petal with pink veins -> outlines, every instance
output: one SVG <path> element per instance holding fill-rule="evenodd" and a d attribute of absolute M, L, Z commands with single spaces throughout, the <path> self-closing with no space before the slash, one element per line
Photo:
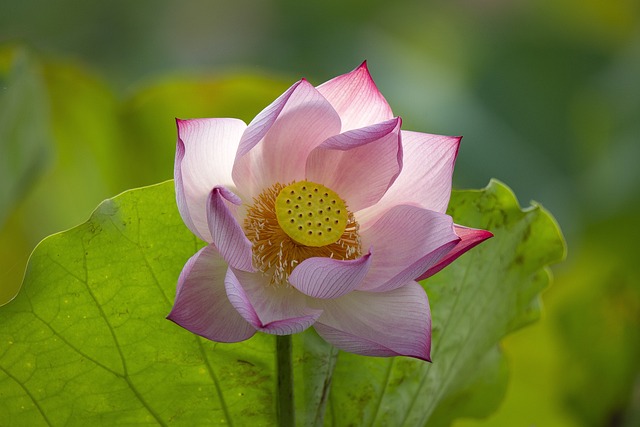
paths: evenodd
<path fill-rule="evenodd" d="M 376 223 L 360 232 L 363 247 L 372 247 L 375 251 L 369 272 L 363 281 L 359 289 L 364 291 L 385 292 L 402 286 L 424 273 L 455 247 L 460 239 L 454 232 L 452 219 L 447 215 L 413 206 L 402 205 L 391 208 Z"/>
<path fill-rule="evenodd" d="M 315 300 L 324 311 L 314 326 L 319 335 L 334 346 L 345 351 L 368 356 L 408 356 L 430 361 L 431 335 L 431 317 L 428 299 L 424 290 L 418 283 L 411 281 L 404 286 L 385 293 L 375 293 L 355 291 L 337 299 L 323 300 Z"/>
<path fill-rule="evenodd" d="M 461 241 L 437 263 L 415 280 L 423 280 L 437 273 L 455 260 L 460 256 L 474 247 L 493 236 L 491 232 L 485 230 L 469 228 L 463 226 L 455 225 L 454 227 L 456 234 L 460 237 Z"/>
<path fill-rule="evenodd" d="M 403 157 L 402 171 L 381 200 L 375 205 L 365 210 L 356 213 L 356 217 L 361 225 L 369 221 L 375 221 L 383 212 L 396 205 L 404 204 L 413 205 L 445 214 L 451 193 L 453 169 L 461 138 L 406 131 L 402 131 Z"/>
<path fill-rule="evenodd" d="M 212 238 L 212 242 L 216 247 L 222 256 L 232 267 L 247 271 L 255 271 L 252 265 L 252 245 L 245 235 L 243 230 L 229 208 L 228 203 L 239 205 L 242 203 L 241 199 L 236 195 L 224 187 L 214 187 L 210 194 L 207 215 L 209 228 Z"/>
<path fill-rule="evenodd" d="M 284 335 L 302 332 L 313 324 L 321 314 L 322 310 L 307 307 L 307 297 L 292 287 L 284 285 L 271 285 L 268 278 L 264 275 L 246 272 L 230 268 L 227 273 L 225 280 L 227 295 L 231 303 L 242 317 L 260 331 L 278 335 Z"/>
<path fill-rule="evenodd" d="M 333 106 L 340 116 L 342 121 L 342 132 L 367 126 L 392 119 L 393 115 L 392 111 L 386 100 L 378 89 L 370 74 L 365 61 L 356 69 L 349 73 L 334 78 L 321 85 L 317 89 Z"/>
<path fill-rule="evenodd" d="M 175 302 L 171 311 L 167 318 L 184 328 L 194 333 L 214 341 L 223 342 L 238 342 L 246 340 L 255 334 L 256 329 L 241 316 L 227 298 L 224 281 L 227 269 L 227 265 L 212 244 L 198 251 L 186 264 L 178 280 L 177 290 Z"/>
<path fill-rule="evenodd" d="M 340 118 L 329 102 L 306 80 L 301 80 L 289 89 L 255 118 L 248 126 L 241 140 L 232 174 L 234 181 L 243 200 L 251 200 L 276 182 L 287 184 L 295 180 L 304 180 L 306 160 L 311 151 L 329 137 L 340 133 Z"/>
<path fill-rule="evenodd" d="M 178 134 L 174 173 L 176 196 L 179 211 L 185 223 L 191 231 L 204 241 L 212 242 L 207 223 L 207 199 L 212 188 L 216 186 L 226 186 L 230 188 L 234 186 L 231 173 L 235 156 L 241 137 L 247 125 L 239 119 L 194 119 L 192 120 L 177 120 Z"/>
<path fill-rule="evenodd" d="M 308 180 L 320 183 L 330 188 L 343 198 L 351 211 L 357 211 L 373 205 L 380 200 L 398 176 L 402 168 L 403 156 L 400 134 L 401 118 L 397 118 L 363 128 L 349 131 L 329 138 L 311 152 L 307 160 L 306 175 Z"/>
<path fill-rule="evenodd" d="M 302 293 L 311 297 L 325 299 L 340 297 L 352 291 L 359 285 L 369 269 L 371 262 L 371 252 L 355 260 L 337 260 L 329 258 L 316 257 L 307 259 L 295 268 L 289 278 L 289 282 Z"/>

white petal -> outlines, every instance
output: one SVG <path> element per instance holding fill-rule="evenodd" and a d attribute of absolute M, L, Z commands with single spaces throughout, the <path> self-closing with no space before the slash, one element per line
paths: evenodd
<path fill-rule="evenodd" d="M 403 157 L 402 171 L 380 201 L 374 206 L 355 213 L 357 219 L 361 226 L 370 221 L 374 221 L 385 211 L 394 206 L 403 204 L 416 206 L 442 213 L 446 212 L 451 192 L 453 170 L 461 137 L 452 137 L 413 132 L 402 131 Z"/>
<path fill-rule="evenodd" d="M 360 231 L 363 247 L 372 247 L 375 251 L 370 269 L 359 289 L 378 292 L 387 291 L 402 286 L 407 282 L 415 279 L 434 265 L 456 245 L 460 239 L 454 231 L 452 218 L 447 215 L 413 206 L 400 205 L 390 209 L 373 225 Z"/>
<path fill-rule="evenodd" d="M 385 293 L 374 293 L 354 291 L 338 299 L 324 300 L 317 300 L 324 311 L 313 327 L 328 342 L 345 351 L 368 356 L 394 356 L 403 355 L 429 361 L 431 344 L 431 317 L 428 299 L 424 289 L 417 283 L 413 281 L 402 287 Z"/>
<path fill-rule="evenodd" d="M 380 200 L 398 176 L 402 168 L 402 145 L 400 135 L 401 120 L 397 118 L 382 123 L 346 132 L 327 139 L 310 154 L 307 160 L 307 176 L 310 181 L 321 183 L 336 192 L 344 200 L 351 211 L 357 211 L 372 205 Z"/>
<path fill-rule="evenodd" d="M 213 243 L 220 253 L 230 266 L 247 271 L 255 271 L 252 265 L 252 245 L 245 235 L 243 230 L 228 205 L 239 205 L 241 202 L 240 198 L 225 188 L 216 186 L 211 192 L 209 197 L 208 212 L 208 224 Z"/>
<path fill-rule="evenodd" d="M 371 252 L 357 259 L 345 261 L 322 257 L 316 257 L 307 259 L 295 268 L 289 278 L 290 283 L 301 292 L 311 297 L 318 298 L 335 298 L 340 297 L 350 292 L 358 287 L 369 269 L 371 257 Z"/>
<path fill-rule="evenodd" d="M 209 245 L 198 252 L 187 262 L 179 278 L 175 303 L 167 318 L 186 329 L 196 334 L 217 342 L 237 342 L 246 340 L 255 334 L 256 329 L 240 316 L 227 297 L 224 283 L 227 267 L 225 262 L 213 246 Z"/>
<path fill-rule="evenodd" d="M 280 335 L 292 334 L 302 332 L 313 324 L 323 311 L 308 307 L 306 297 L 291 286 L 278 286 L 270 285 L 268 279 L 260 273 L 250 273 L 230 268 L 224 281 L 229 299 L 240 315 L 257 329 L 263 332 Z"/>
<path fill-rule="evenodd" d="M 365 61 L 358 68 L 349 73 L 334 78 L 321 85 L 317 88 L 333 106 L 339 114 L 342 121 L 342 132 L 370 125 L 392 119 L 393 113 L 387 102 L 376 86 L 370 74 Z"/>
<path fill-rule="evenodd" d="M 251 200 L 276 182 L 284 184 L 305 179 L 306 160 L 310 152 L 327 138 L 340 132 L 340 118 L 329 102 L 307 81 L 303 80 L 293 86 L 256 117 L 249 125 L 242 138 L 232 174 L 243 200 Z"/>
<path fill-rule="evenodd" d="M 225 186 L 233 191 L 234 185 L 231 175 L 233 164 L 240 139 L 246 127 L 246 123 L 236 119 L 194 119 L 194 120 L 177 120 L 178 134 L 174 173 L 177 203 L 179 210 L 184 221 L 191 231 L 203 240 L 212 242 L 207 223 L 207 201 L 210 191 L 216 186 Z"/>

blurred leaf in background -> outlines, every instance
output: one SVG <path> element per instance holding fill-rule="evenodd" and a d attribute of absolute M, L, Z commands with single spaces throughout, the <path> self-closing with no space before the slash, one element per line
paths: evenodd
<path fill-rule="evenodd" d="M 563 401 L 581 426 L 637 426 L 640 422 L 640 372 L 638 368 L 640 356 L 640 268 L 635 250 L 621 254 L 610 249 L 615 247 L 632 248 L 640 239 L 640 227 L 631 227 L 624 236 L 615 232 L 623 224 L 633 224 L 640 216 L 640 208 L 612 220 L 601 223 L 589 233 L 589 238 L 583 242 L 570 268 L 559 278 L 565 286 L 557 292 L 557 308 L 554 312 L 552 319 L 556 328 L 556 337 L 563 351 L 560 362 L 565 380 L 561 386 Z M 592 398 L 595 392 L 597 399 Z"/>
<path fill-rule="evenodd" d="M 248 123 L 267 105 L 280 95 L 292 83 L 272 77 L 253 75 L 240 72 L 216 78 L 186 76 L 165 79 L 138 89 L 125 101 L 122 110 L 123 123 L 128 143 L 127 155 L 123 160 L 123 165 L 136 170 L 140 184 L 152 184 L 172 177 L 175 152 L 175 145 L 176 129 L 175 118 L 183 119 L 205 117 L 221 117 L 238 118 Z"/>
<path fill-rule="evenodd" d="M 48 97 L 40 68 L 25 49 L 17 48 L 0 52 L 0 230 L 4 226 L 6 219 L 15 206 L 27 193 L 36 180 L 44 173 L 51 156 L 52 147 L 49 125 Z"/>
<path fill-rule="evenodd" d="M 18 290 L 29 253 L 41 238 L 80 223 L 99 201 L 132 187 L 150 184 L 171 178 L 175 151 L 175 118 L 213 117 L 223 115 L 236 115 L 248 121 L 287 87 L 283 81 L 268 77 L 241 75 L 213 77 L 208 76 L 168 79 L 145 87 L 124 100 L 119 100 L 106 84 L 80 65 L 52 60 L 40 60 L 23 48 L 5 48 L 3 58 L 17 58 L 16 67 L 22 67 L 8 84 L 4 102 L 18 103 L 0 111 L 6 117 L 0 130 L 7 134 L 0 148 L 13 151 L 0 159 L 8 165 L 0 170 L 8 175 L 4 181 L 7 197 L 0 206 L 8 217 L 0 231 L 0 305 L 10 300 Z M 42 167 L 44 159 L 49 159 L 49 168 Z"/>
<path fill-rule="evenodd" d="M 118 145 L 120 141 L 115 98 L 104 85 L 80 67 L 51 61 L 44 62 L 23 48 L 4 48 L 3 56 L 28 55 L 31 69 L 24 73 L 22 79 L 35 78 L 30 76 L 37 71 L 38 80 L 37 97 L 27 111 L 21 111 L 19 126 L 23 134 L 38 132 L 41 151 L 49 154 L 48 167 L 29 170 L 30 187 L 7 209 L 7 219 L 0 230 L 1 275 L 0 280 L 0 305 L 13 297 L 19 287 L 28 255 L 38 241 L 47 235 L 69 227 L 85 219 L 92 206 L 117 191 L 121 191 L 127 181 L 116 179 L 124 172 L 119 169 L 118 155 L 122 155 Z M 27 169 L 30 159 L 13 156 L 5 159 L 13 164 L 13 168 Z M 2 140 L 2 146 L 14 144 L 22 146 L 26 142 L 18 138 Z M 20 87 L 16 84 L 10 84 L 11 91 Z"/>

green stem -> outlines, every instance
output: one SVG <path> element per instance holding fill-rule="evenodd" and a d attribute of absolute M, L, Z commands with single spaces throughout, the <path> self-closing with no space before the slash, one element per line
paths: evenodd
<path fill-rule="evenodd" d="M 293 387 L 292 350 L 292 342 L 291 335 L 276 335 L 277 379 L 277 399 L 279 427 L 295 427 L 295 413 Z"/>

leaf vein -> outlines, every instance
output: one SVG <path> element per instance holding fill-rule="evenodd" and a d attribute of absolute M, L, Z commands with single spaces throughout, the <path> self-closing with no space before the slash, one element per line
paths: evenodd
<path fill-rule="evenodd" d="M 48 426 L 53 426 L 53 425 L 47 416 L 45 412 L 38 402 L 38 401 L 28 388 L 23 384 L 15 377 L 8 371 L 6 370 L 0 365 L 0 370 L 1 370 L 21 388 L 33 403 L 44 420 Z"/>
<path fill-rule="evenodd" d="M 219 381 L 214 371 L 206 354 L 206 352 L 202 344 L 203 339 L 196 336 L 195 338 L 197 342 L 206 367 L 208 371 L 209 375 L 213 382 L 217 393 L 219 397 L 220 404 L 226 419 L 229 427 L 233 427 L 233 423 L 227 406 L 224 397 Z"/>
<path fill-rule="evenodd" d="M 374 415 L 371 422 L 370 426 L 372 427 L 374 426 L 379 414 L 380 414 L 380 410 L 384 396 L 389 385 L 390 380 L 393 367 L 395 363 L 395 358 L 391 358 L 388 363 L 387 370 L 385 376 L 385 382 L 382 390 L 380 393 L 378 401 L 376 405 Z"/>

